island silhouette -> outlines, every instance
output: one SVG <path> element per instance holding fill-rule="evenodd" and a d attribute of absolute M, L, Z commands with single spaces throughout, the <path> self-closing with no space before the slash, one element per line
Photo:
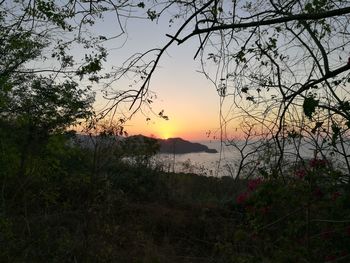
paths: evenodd
<path fill-rule="evenodd" d="M 160 153 L 169 153 L 178 154 L 195 153 L 200 152 L 213 153 L 217 153 L 217 149 L 211 149 L 205 145 L 198 143 L 188 141 L 178 137 L 174 138 L 162 139 L 149 137 L 139 134 L 140 135 L 135 135 L 125 138 L 126 142 L 131 141 L 135 142 L 136 140 L 140 143 L 144 143 L 145 141 L 154 140 L 158 142 L 160 147 L 159 150 Z"/>
<path fill-rule="evenodd" d="M 157 152 L 162 153 L 180 154 L 193 153 L 205 152 L 206 153 L 217 153 L 217 149 L 211 149 L 205 145 L 201 144 L 202 143 L 191 142 L 178 137 L 174 138 L 163 139 L 145 136 L 140 134 L 126 137 L 112 136 L 101 135 L 97 136 L 86 135 L 80 134 L 76 134 L 75 141 L 83 147 L 90 148 L 94 148 L 98 144 L 103 145 L 107 147 L 117 142 L 117 144 L 130 149 L 134 148 L 135 149 L 139 148 L 139 146 L 145 146 L 145 147 L 153 145 L 157 143 L 159 147 Z"/>

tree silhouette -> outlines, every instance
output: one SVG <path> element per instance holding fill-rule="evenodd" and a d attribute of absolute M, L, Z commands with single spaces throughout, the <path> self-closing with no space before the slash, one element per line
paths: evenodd
<path fill-rule="evenodd" d="M 348 62 L 348 30 L 350 7 L 346 1 L 298 0 L 283 2 L 275 0 L 245 1 L 169 1 L 145 2 L 125 1 L 121 3 L 110 1 L 69 1 L 65 3 L 53 1 L 1 1 L 1 49 L 10 52 L 1 52 L 0 79 L 5 91 L 11 89 L 10 79 L 12 74 L 42 74 L 53 79 L 88 80 L 95 83 L 103 80 L 104 97 L 111 101 L 98 115 L 98 119 L 108 116 L 115 117 L 116 108 L 123 102 L 128 102 L 132 114 L 144 104 L 151 104 L 153 99 L 149 89 L 152 77 L 166 51 L 172 46 L 180 46 L 191 39 L 198 39 L 198 48 L 192 55 L 201 64 L 203 74 L 212 82 L 220 97 L 222 105 L 232 103 L 240 112 L 238 116 L 246 115 L 253 122 L 258 122 L 274 142 L 279 150 L 279 167 L 283 162 L 286 136 L 295 132 L 303 136 L 306 125 L 313 131 L 333 144 L 334 150 L 347 159 L 347 155 L 337 142 L 345 141 L 349 120 L 349 106 L 347 102 L 347 83 L 350 66 Z M 111 73 L 102 68 L 108 54 L 102 44 L 112 38 L 119 37 L 126 33 L 125 24 L 128 19 L 146 18 L 156 23 L 161 16 L 169 17 L 169 24 L 178 27 L 175 33 L 166 35 L 168 42 L 162 47 L 135 54 L 122 64 L 115 66 Z M 90 30 L 97 21 L 113 13 L 116 19 L 117 33 L 112 36 L 94 35 Z M 113 85 L 124 77 L 129 77 L 134 81 L 124 89 L 113 91 Z M 54 60 L 53 66 L 37 68 L 30 63 L 34 59 L 39 61 Z M 77 57 L 73 50 L 80 46 L 86 51 L 82 58 Z M 222 114 L 221 124 L 230 125 L 227 114 Z M 6 96 L 1 95 L 1 104 Z"/>
<path fill-rule="evenodd" d="M 132 56 L 115 74 L 119 77 L 135 71 L 141 79 L 140 85 L 127 95 L 134 98 L 130 108 L 139 103 L 147 101 L 147 96 L 152 77 L 162 57 L 171 46 L 178 45 L 180 49 L 182 44 L 192 39 L 198 39 L 198 50 L 192 55 L 200 62 L 204 76 L 211 80 L 221 99 L 221 103 L 226 105 L 232 103 L 235 108 L 240 110 L 239 117 L 245 116 L 245 122 L 249 118 L 252 123 L 260 123 L 260 128 L 268 132 L 278 151 L 277 166 L 282 167 L 288 135 L 294 132 L 306 137 L 311 131 L 318 134 L 316 141 L 316 155 L 324 148 L 320 147 L 320 140 L 336 139 L 338 143 L 346 137 L 350 115 L 347 101 L 349 72 L 348 53 L 349 18 L 350 10 L 349 3 L 345 1 L 321 1 L 294 0 L 290 1 L 264 0 L 252 2 L 246 1 L 219 1 L 214 0 L 206 2 L 194 1 L 190 2 L 174 1 L 161 2 L 151 7 L 153 20 L 163 15 L 165 10 L 171 10 L 173 14 L 169 23 L 179 25 L 174 34 L 167 34 L 169 41 L 162 47 Z M 341 152 L 345 163 L 349 163 L 343 148 L 333 143 L 336 151 Z M 226 114 L 221 115 L 223 125 L 231 124 Z M 119 101 L 120 93 L 112 99 Z M 151 54 L 155 55 L 151 60 L 147 60 Z M 305 130 L 307 126 L 311 128 L 309 132 Z M 217 70 L 212 70 L 214 65 Z"/>

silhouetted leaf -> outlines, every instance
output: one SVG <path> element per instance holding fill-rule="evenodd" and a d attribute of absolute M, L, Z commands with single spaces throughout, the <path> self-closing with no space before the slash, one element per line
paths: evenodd
<path fill-rule="evenodd" d="M 161 113 L 160 111 L 158 115 L 160 115 L 158 116 L 164 119 L 165 120 L 169 120 L 169 117 L 165 115 L 164 114 L 164 110 L 161 111 Z"/>
<path fill-rule="evenodd" d="M 312 118 L 312 114 L 314 113 L 316 108 L 318 105 L 319 101 L 314 99 L 315 98 L 311 96 L 306 98 L 305 99 L 303 105 L 303 109 L 306 116 L 310 119 Z"/>
<path fill-rule="evenodd" d="M 242 92 L 247 93 L 248 91 L 248 87 L 243 87 L 241 90 Z"/>
<path fill-rule="evenodd" d="M 145 6 L 144 2 L 140 2 L 140 4 L 139 2 L 137 6 L 141 8 L 144 8 Z"/>
<path fill-rule="evenodd" d="M 336 140 L 339 138 L 341 129 L 338 125 L 334 124 L 333 123 L 331 127 L 333 132 L 332 139 L 332 145 L 335 146 L 336 144 Z"/>
<path fill-rule="evenodd" d="M 311 131 L 314 135 L 319 127 L 320 128 L 323 124 L 325 122 L 316 122 L 316 124 L 315 126 Z"/>
<path fill-rule="evenodd" d="M 147 12 L 148 18 L 152 21 L 157 18 L 157 14 L 156 11 L 149 9 Z"/>
<path fill-rule="evenodd" d="M 255 102 L 254 99 L 254 97 L 252 96 L 248 96 L 246 99 L 249 101 Z"/>

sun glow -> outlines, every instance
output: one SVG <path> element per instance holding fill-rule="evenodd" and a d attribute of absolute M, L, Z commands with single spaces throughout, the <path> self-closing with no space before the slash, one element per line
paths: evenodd
<path fill-rule="evenodd" d="M 126 127 L 126 129 L 129 135 L 136 135 L 140 134 L 151 137 L 162 139 L 175 138 L 179 137 L 183 139 L 191 141 L 202 140 L 206 140 L 211 139 L 214 135 L 212 135 L 209 139 L 208 134 L 208 130 L 210 130 L 214 133 L 216 129 L 215 118 L 207 119 L 211 116 L 208 113 L 203 116 L 198 116 L 187 113 L 186 117 L 181 118 L 181 114 L 179 115 L 175 114 L 170 116 L 169 120 L 165 120 L 160 118 L 155 118 L 150 121 L 145 121 L 144 116 L 140 114 L 136 116 L 130 121 Z"/>
<path fill-rule="evenodd" d="M 168 139 L 175 136 L 174 135 L 174 134 L 170 128 L 164 128 L 160 130 L 159 131 L 159 135 L 161 138 L 162 139 Z"/>
<path fill-rule="evenodd" d="M 176 137 L 176 125 L 175 125 L 169 121 L 164 122 L 162 121 L 159 126 L 158 129 L 158 133 L 160 138 L 162 139 L 166 139 L 174 137 Z"/>

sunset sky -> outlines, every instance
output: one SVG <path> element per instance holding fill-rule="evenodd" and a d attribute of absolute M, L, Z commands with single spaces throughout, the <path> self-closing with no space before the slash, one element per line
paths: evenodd
<path fill-rule="evenodd" d="M 174 42 L 161 58 L 157 68 L 152 76 L 149 89 L 152 93 L 156 94 L 156 98 L 150 108 L 144 107 L 125 124 L 125 130 L 131 135 L 140 134 L 162 138 L 179 137 L 190 140 L 206 140 L 220 137 L 220 127 L 226 128 L 224 138 L 241 137 L 245 134 L 239 131 L 239 123 L 243 120 L 252 124 L 245 116 L 250 116 L 254 123 L 263 123 L 264 129 L 268 130 L 274 127 L 280 104 L 275 98 L 280 92 L 276 89 L 261 89 L 259 80 L 254 82 L 254 74 L 259 75 L 258 80 L 270 79 L 269 72 L 274 72 L 267 67 L 260 67 L 259 56 L 253 57 L 245 67 L 254 66 L 247 74 L 251 74 L 253 80 L 245 80 L 245 68 L 241 67 L 242 72 L 233 80 L 227 77 L 228 73 L 232 73 L 235 65 L 233 58 L 229 55 L 220 60 L 222 72 L 219 70 L 217 84 L 221 78 L 227 81 L 227 90 L 231 95 L 225 94 L 225 101 L 223 105 L 220 97 L 211 81 L 197 71 L 201 71 L 200 55 L 195 61 L 193 57 L 199 47 L 199 41 L 195 36 L 179 46 Z M 156 22 L 149 19 L 138 19 L 134 17 L 140 15 L 147 18 L 147 9 L 140 8 L 131 18 L 128 13 L 121 18 L 125 31 L 123 35 L 115 13 L 106 15 L 104 19 L 98 19 L 92 28 L 88 28 L 87 32 L 93 35 L 103 35 L 108 38 L 118 36 L 104 43 L 109 55 L 103 66 L 107 74 L 113 67 L 118 68 L 133 55 L 137 53 L 143 53 L 155 48 L 163 48 L 170 39 L 165 34 L 174 35 L 181 25 L 181 19 L 170 27 L 169 20 L 171 10 L 167 10 Z M 289 58 L 291 62 L 295 59 L 302 63 L 292 63 L 295 65 L 284 65 L 287 69 L 283 76 L 286 83 L 292 80 L 293 84 L 299 84 L 294 78 L 300 78 L 301 84 L 305 77 L 305 71 L 309 71 L 313 64 L 304 63 L 303 53 L 309 58 L 308 49 L 303 50 L 291 42 L 293 49 L 283 43 L 279 51 Z M 111 84 L 110 89 L 116 91 L 134 89 L 138 90 L 142 83 L 135 85 L 130 88 L 130 84 L 134 84 L 135 78 L 129 76 Z M 102 94 L 98 92 L 103 84 L 95 85 L 97 93 L 95 108 L 97 112 L 106 109 L 106 102 L 102 98 Z M 121 105 L 116 112 L 116 119 L 127 117 L 131 102 L 126 105 Z M 344 63 L 338 53 L 334 54 L 331 62 L 338 67 Z M 213 37 L 209 40 L 213 42 L 213 49 L 220 48 L 223 39 Z M 250 97 L 264 102 L 260 104 L 248 99 L 249 91 L 255 92 L 255 97 Z M 153 52 L 153 56 L 149 55 L 144 60 L 146 64 L 156 59 L 157 52 Z M 211 74 L 215 71 L 215 66 L 204 58 Z M 219 123 L 224 120 L 220 114 L 220 110 L 224 115 L 230 126 L 224 126 Z M 259 130 L 254 126 L 254 136 L 265 133 L 265 130 Z M 170 120 L 165 120 L 158 117 L 158 113 L 163 112 Z M 193 28 L 189 26 L 180 37 L 192 32 Z M 244 108 L 240 111 L 230 107 L 234 104 Z M 233 41 L 229 47 L 234 49 L 237 42 Z M 278 41 L 285 41 L 285 36 L 279 36 Z M 299 108 L 295 112 L 303 118 Z M 295 102 L 302 106 L 302 100 Z M 272 74 L 272 79 L 277 78 L 276 74 Z M 175 9 L 173 15 L 180 11 Z M 228 55 L 231 51 L 227 46 Z M 244 39 L 244 35 L 237 37 Z M 244 93 L 242 86 L 246 89 Z M 215 53 L 219 50 L 211 51 Z"/>
<path fill-rule="evenodd" d="M 125 127 L 129 134 L 136 134 L 153 135 L 160 138 L 179 137 L 190 140 L 204 140 L 209 139 L 206 132 L 211 131 L 211 139 L 219 127 L 219 97 L 214 86 L 204 77 L 205 76 L 195 71 L 200 69 L 200 64 L 198 59 L 194 62 L 193 57 L 198 47 L 198 41 L 194 39 L 180 46 L 175 45 L 169 49 L 168 53 L 163 56 L 151 82 L 151 90 L 156 93 L 157 97 L 152 107 L 153 113 L 158 113 L 163 109 L 166 116 L 170 117 L 168 121 L 159 118 L 146 109 L 142 112 L 139 112 Z M 158 24 L 149 20 L 129 20 L 127 28 L 128 35 L 111 41 L 106 44 L 109 50 L 109 58 L 105 66 L 107 67 L 120 65 L 124 60 L 136 52 L 143 52 L 155 47 L 161 47 L 170 39 L 164 35 L 177 29 L 169 28 L 167 18 L 161 18 L 158 22 Z M 111 34 L 113 27 L 116 23 L 112 17 L 106 19 L 98 27 L 100 30 L 99 34 Z M 127 87 L 128 82 L 118 82 L 121 88 Z M 96 105 L 102 105 L 103 101 L 98 97 Z M 125 40 L 127 41 L 122 48 L 118 48 Z M 146 121 L 147 116 L 152 120 Z M 115 33 L 119 33 L 117 29 Z"/>

